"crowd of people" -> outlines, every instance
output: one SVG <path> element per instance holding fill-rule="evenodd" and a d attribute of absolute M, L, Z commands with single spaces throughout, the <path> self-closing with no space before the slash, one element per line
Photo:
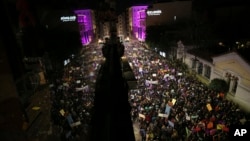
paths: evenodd
<path fill-rule="evenodd" d="M 93 46 L 95 45 L 83 48 L 81 56 L 74 56 L 74 58 L 71 58 L 69 63 L 65 64 L 65 68 L 62 75 L 54 80 L 50 86 L 52 106 L 51 111 L 51 118 L 55 126 L 59 129 L 61 136 L 62 140 L 69 140 L 82 138 L 85 139 L 88 137 L 89 125 L 91 118 L 91 111 L 93 106 L 94 98 L 94 89 L 98 71 L 100 67 L 100 63 L 104 60 L 101 51 L 101 46 Z"/>
<path fill-rule="evenodd" d="M 229 140 L 229 132 L 230 128 L 236 125 L 240 125 L 249 124 L 247 114 L 242 111 L 238 105 L 226 99 L 224 93 L 218 91 L 214 91 L 210 89 L 204 84 L 199 81 L 194 77 L 188 74 L 181 66 L 179 60 L 168 60 L 154 52 L 144 49 L 138 44 L 133 44 L 127 48 L 126 52 L 134 72 L 138 80 L 138 89 L 130 91 L 130 102 L 133 108 L 131 114 L 135 122 L 139 122 L 142 141 L 148 140 L 149 141 L 157 140 L 162 141 L 197 141 L 201 140 L 212 141 L 219 141 Z M 133 51 L 138 50 L 136 54 Z"/>
<path fill-rule="evenodd" d="M 189 75 L 181 66 L 179 61 L 175 60 L 169 60 L 153 51 L 143 47 L 137 42 L 125 43 L 125 55 L 134 73 L 137 80 L 137 85 L 136 89 L 131 89 L 128 94 L 132 109 L 131 112 L 131 120 L 139 125 L 140 133 L 142 141 L 194 141 L 205 140 L 209 141 L 228 140 L 230 127 L 233 125 L 242 125 L 248 123 L 248 117 L 236 104 L 226 99 L 225 94 L 211 90 L 204 84 L 200 82 L 194 77 Z M 91 108 L 93 107 L 95 80 L 103 58 L 101 50 L 101 45 L 90 45 L 82 50 L 82 54 L 78 57 L 72 58 L 70 63 L 65 66 L 64 74 L 62 78 L 58 78 L 50 85 L 52 102 L 51 116 L 54 124 L 60 128 L 63 139 L 70 139 L 82 136 L 86 136 L 88 132 L 91 115 Z"/>

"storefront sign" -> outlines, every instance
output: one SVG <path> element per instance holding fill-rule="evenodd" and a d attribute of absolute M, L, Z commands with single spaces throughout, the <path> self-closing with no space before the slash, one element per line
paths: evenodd
<path fill-rule="evenodd" d="M 147 15 L 150 16 L 156 16 L 161 15 L 162 11 L 160 10 L 155 10 L 151 11 L 147 11 Z"/>
<path fill-rule="evenodd" d="M 76 20 L 76 16 L 63 16 L 59 19 L 63 22 L 75 21 Z"/>

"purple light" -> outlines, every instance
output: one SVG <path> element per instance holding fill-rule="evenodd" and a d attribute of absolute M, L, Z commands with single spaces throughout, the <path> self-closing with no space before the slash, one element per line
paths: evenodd
<path fill-rule="evenodd" d="M 93 32 L 92 15 L 91 10 L 87 9 L 85 10 L 76 10 L 73 12 L 77 15 L 77 19 L 79 26 L 80 33 L 81 39 L 82 44 L 85 45 L 89 44 L 92 41 L 93 37 Z"/>
<path fill-rule="evenodd" d="M 132 9 L 132 16 L 133 14 L 132 20 L 132 24 L 133 28 L 132 26 L 133 33 L 136 38 L 141 41 L 145 41 L 146 36 L 145 32 L 146 34 L 146 14 L 147 6 L 133 6 Z"/>

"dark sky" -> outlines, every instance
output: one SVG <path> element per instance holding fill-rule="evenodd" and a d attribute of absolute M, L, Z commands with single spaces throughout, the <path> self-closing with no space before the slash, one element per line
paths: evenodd
<path fill-rule="evenodd" d="M 49 7 L 53 9 L 67 9 L 84 8 L 88 8 L 97 9 L 101 7 L 99 6 L 102 6 L 105 0 L 25 0 L 31 3 L 33 5 L 40 6 Z M 213 7 L 222 6 L 234 5 L 243 4 L 247 4 L 247 1 L 249 0 L 193 0 L 194 4 L 199 7 L 200 5 L 203 6 L 209 6 Z M 115 0 L 117 4 L 117 7 L 118 11 L 122 11 L 126 8 L 132 6 L 130 5 L 144 4 L 158 2 L 166 2 L 177 1 L 175 0 Z M 21 0 L 5 0 L 13 3 Z M 184 0 L 178 0 L 181 1 L 186 1 Z"/>

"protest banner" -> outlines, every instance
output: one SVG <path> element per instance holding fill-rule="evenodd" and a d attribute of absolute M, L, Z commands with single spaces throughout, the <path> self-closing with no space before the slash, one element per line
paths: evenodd
<path fill-rule="evenodd" d="M 63 83 L 63 86 L 68 87 L 69 87 L 69 84 L 67 83 Z"/>
<path fill-rule="evenodd" d="M 173 122 L 169 120 L 168 121 L 169 126 L 174 127 L 174 122 Z"/>
<path fill-rule="evenodd" d="M 187 121 L 191 120 L 191 117 L 189 115 L 186 115 L 186 120 L 189 120 Z"/>
<path fill-rule="evenodd" d="M 82 122 L 79 121 L 75 122 L 70 125 L 71 127 L 75 127 L 81 125 L 81 123 Z"/>
<path fill-rule="evenodd" d="M 32 107 L 32 110 L 40 110 L 40 107 L 36 106 Z"/>
<path fill-rule="evenodd" d="M 180 76 L 184 75 L 181 73 L 176 74 L 179 76 Z"/>
<path fill-rule="evenodd" d="M 172 104 L 175 105 L 176 101 L 177 100 L 173 98 L 172 100 Z"/>
<path fill-rule="evenodd" d="M 200 116 L 196 115 L 192 115 L 191 118 L 194 119 L 198 118 Z"/>
<path fill-rule="evenodd" d="M 59 111 L 62 116 L 64 116 L 65 112 L 64 109 L 62 109 Z"/>
<path fill-rule="evenodd" d="M 168 118 L 168 115 L 167 114 L 159 113 L 158 115 L 159 117 L 163 117 Z"/>
<path fill-rule="evenodd" d="M 145 119 L 145 115 L 144 114 L 140 114 L 139 112 L 139 117 Z"/>
<path fill-rule="evenodd" d="M 144 83 L 149 84 L 158 84 L 158 81 L 156 80 L 157 81 L 145 80 L 146 82 Z"/>

